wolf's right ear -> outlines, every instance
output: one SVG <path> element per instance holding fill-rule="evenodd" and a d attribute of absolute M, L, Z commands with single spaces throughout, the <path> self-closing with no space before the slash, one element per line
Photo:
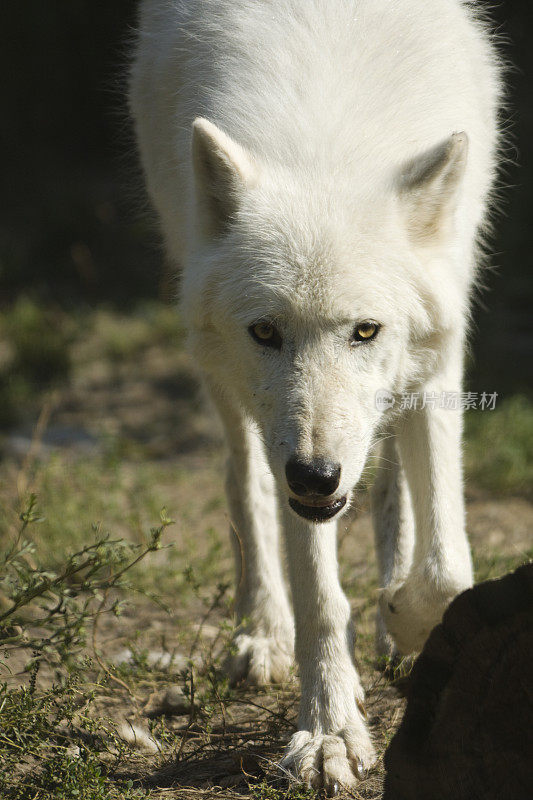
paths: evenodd
<path fill-rule="evenodd" d="M 195 118 L 193 125 L 192 152 L 196 187 L 197 201 L 202 224 L 207 233 L 214 235 L 223 233 L 237 209 L 240 196 L 245 188 L 255 183 L 257 171 L 253 161 L 243 148 L 207 119 L 203 118 Z"/>

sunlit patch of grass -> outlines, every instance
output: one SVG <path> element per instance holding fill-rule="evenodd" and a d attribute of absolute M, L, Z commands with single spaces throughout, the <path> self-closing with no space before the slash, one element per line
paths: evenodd
<path fill-rule="evenodd" d="M 152 303 L 138 306 L 134 313 L 120 314 L 110 309 L 101 308 L 86 316 L 87 338 L 82 344 L 81 351 L 85 359 L 106 359 L 116 365 L 130 362 L 147 349 L 154 346 L 172 347 L 178 349 L 183 348 L 184 330 L 176 307 Z"/>
<path fill-rule="evenodd" d="M 465 466 L 467 477 L 474 485 L 478 485 L 498 493 L 520 493 L 533 495 L 533 403 L 525 397 L 515 396 L 505 400 L 493 411 L 468 411 L 465 416 Z"/>
<path fill-rule="evenodd" d="M 132 464 L 104 453 L 85 458 L 52 453 L 47 459 L 34 463 L 26 480 L 43 501 L 46 512 L 33 539 L 37 555 L 60 559 L 67 548 L 82 548 L 93 535 L 94 525 L 101 534 L 111 530 L 135 544 L 142 540 L 146 528 L 164 506 L 176 522 L 168 536 L 169 548 L 154 557 L 150 563 L 134 571 L 139 588 L 150 593 L 155 587 L 158 592 L 180 597 L 180 604 L 186 603 L 192 590 L 192 581 L 188 572 L 194 568 L 194 581 L 209 587 L 226 580 L 232 572 L 230 551 L 224 510 L 219 501 L 220 485 L 206 474 L 206 496 L 198 492 L 198 480 L 190 471 L 178 466 L 170 467 L 164 463 L 143 462 Z M 0 547 L 9 540 L 10 532 L 17 518 L 17 486 L 20 482 L 20 475 L 15 465 L 5 465 L 3 486 L 0 490 Z M 207 504 L 217 525 L 209 525 L 209 513 L 204 510 Z M 215 456 L 214 473 L 218 462 Z"/>
<path fill-rule="evenodd" d="M 476 583 L 498 578 L 508 573 L 513 571 L 523 564 L 533 561 L 533 547 L 529 547 L 520 553 L 514 554 L 495 552 L 486 555 L 478 551 L 474 553 L 474 563 L 476 579 Z"/>

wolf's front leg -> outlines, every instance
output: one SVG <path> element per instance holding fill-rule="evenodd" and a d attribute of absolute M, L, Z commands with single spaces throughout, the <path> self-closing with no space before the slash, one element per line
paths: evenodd
<path fill-rule="evenodd" d="M 350 788 L 375 759 L 375 753 L 363 716 L 364 693 L 353 660 L 354 639 L 349 604 L 341 588 L 338 576 L 336 530 L 336 522 L 316 524 L 298 520 L 288 509 L 284 515 L 288 559 L 296 627 L 296 654 L 301 680 L 301 699 L 297 732 L 290 742 L 282 765 L 300 779 L 316 788 L 324 787 L 330 794 L 342 786 Z"/>
<path fill-rule="evenodd" d="M 260 438 L 252 422 L 248 421 L 228 400 L 212 390 L 212 395 L 224 424 L 229 451 L 226 485 L 230 516 L 230 533 L 234 550 L 237 582 L 235 610 L 239 624 L 233 642 L 233 654 L 226 660 L 225 667 L 233 683 L 246 679 L 249 683 L 262 685 L 271 682 L 282 682 L 288 679 L 293 660 L 294 638 L 294 624 L 281 569 L 276 498 L 273 479 L 265 458 Z"/>
<path fill-rule="evenodd" d="M 390 429 L 384 440 L 375 481 L 371 493 L 373 518 L 380 583 L 381 587 L 397 586 L 404 582 L 411 568 L 414 542 L 414 521 L 411 500 L 404 471 L 401 464 L 394 430 Z M 376 623 L 376 647 L 378 656 L 392 658 L 397 655 L 397 649 L 386 626 L 381 610 L 378 610 Z"/>
<path fill-rule="evenodd" d="M 402 461 L 409 485 L 415 521 L 416 535 L 411 568 L 406 578 L 390 584 L 381 594 L 380 608 L 387 627 L 401 652 L 408 653 L 421 649 L 430 631 L 439 623 L 446 608 L 456 595 L 472 585 L 472 563 L 465 527 L 461 458 L 461 443 L 462 423 L 460 410 L 428 407 L 408 413 L 399 428 L 398 435 Z M 451 390 L 444 380 L 440 385 L 427 388 L 437 398 Z"/>

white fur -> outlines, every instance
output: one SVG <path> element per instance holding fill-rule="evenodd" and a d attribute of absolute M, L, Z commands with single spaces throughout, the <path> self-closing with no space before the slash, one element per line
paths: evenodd
<path fill-rule="evenodd" d="M 381 580 L 379 648 L 390 649 L 391 635 L 402 653 L 419 649 L 451 598 L 473 581 L 462 497 L 460 412 L 428 408 L 400 415 L 376 410 L 374 399 L 377 390 L 453 392 L 461 389 L 463 353 L 479 233 L 484 223 L 496 156 L 499 73 L 497 59 L 473 3 L 444 0 L 147 0 L 141 4 L 140 33 L 131 76 L 131 101 L 146 178 L 172 260 L 183 267 L 182 304 L 192 355 L 204 374 L 227 430 L 229 448 L 228 495 L 237 553 L 237 614 L 243 621 L 229 667 L 235 677 L 263 682 L 287 677 L 293 646 L 293 622 L 278 555 L 278 518 L 285 536 L 296 634 L 295 650 L 302 684 L 299 731 L 292 739 L 284 764 L 314 786 L 350 785 L 375 758 L 360 708 L 363 694 L 353 659 L 349 606 L 338 582 L 335 522 L 308 523 L 289 509 L 285 465 L 290 457 L 330 459 L 342 467 L 337 497 L 350 495 L 379 436 L 388 436 L 373 497 Z M 249 325 L 263 319 L 275 323 L 283 338 L 282 350 L 262 349 L 248 334 Z M 349 347 L 354 325 L 370 318 L 383 326 L 374 342 Z"/>

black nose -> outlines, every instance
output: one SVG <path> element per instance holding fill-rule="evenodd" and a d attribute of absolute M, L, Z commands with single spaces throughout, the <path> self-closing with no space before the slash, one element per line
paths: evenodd
<path fill-rule="evenodd" d="M 340 479 L 341 469 L 339 465 L 323 460 L 318 460 L 311 462 L 306 462 L 291 458 L 286 465 L 286 476 L 289 487 L 294 493 L 300 497 L 313 494 L 314 495 L 329 496 L 337 489 Z"/>

